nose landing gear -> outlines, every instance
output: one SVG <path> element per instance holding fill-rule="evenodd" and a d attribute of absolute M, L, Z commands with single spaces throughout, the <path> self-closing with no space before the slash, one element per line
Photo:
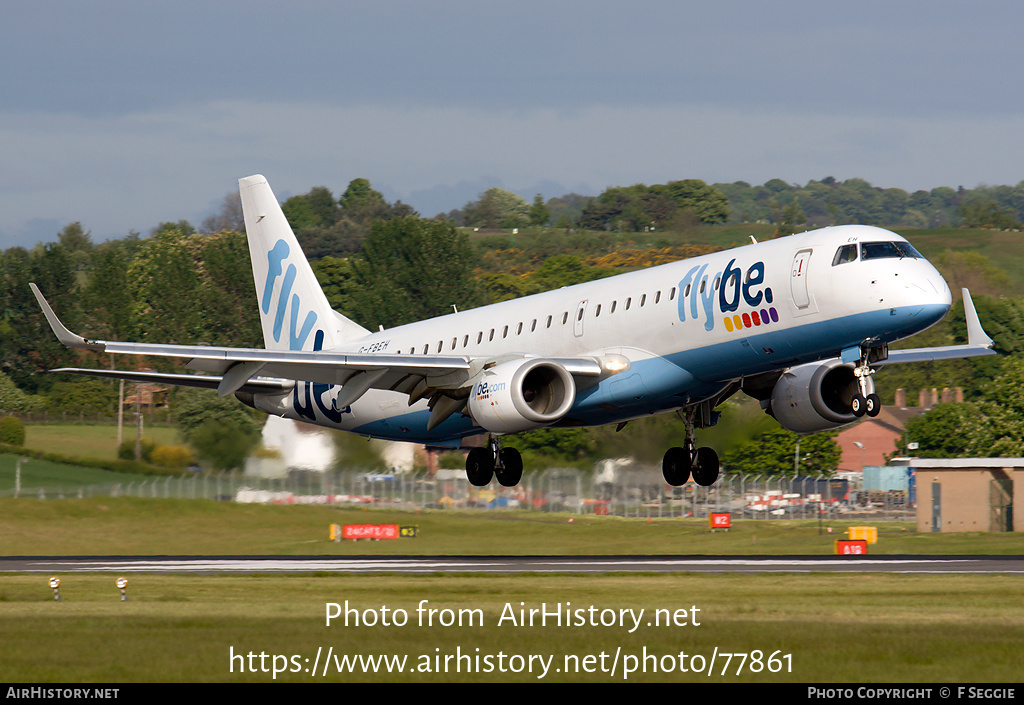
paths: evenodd
<path fill-rule="evenodd" d="M 880 397 L 872 391 L 873 385 L 869 388 L 870 376 L 876 372 L 870 367 L 870 363 L 885 359 L 887 355 L 887 347 L 877 348 L 865 348 L 861 347 L 861 354 L 854 371 L 858 384 L 859 392 L 854 394 L 851 400 L 851 412 L 854 416 L 861 417 L 865 415 L 875 417 L 880 413 L 882 406 Z"/>

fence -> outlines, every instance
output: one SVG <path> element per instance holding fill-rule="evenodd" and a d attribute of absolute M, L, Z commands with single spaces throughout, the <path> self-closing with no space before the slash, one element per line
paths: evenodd
<path fill-rule="evenodd" d="M 647 518 L 705 517 L 711 512 L 731 512 L 733 516 L 763 519 L 788 519 L 839 518 L 913 521 L 915 510 L 904 493 L 865 491 L 848 479 L 723 475 L 711 488 L 700 487 L 691 482 L 679 488 L 666 485 L 658 470 L 598 473 L 568 468 L 555 468 L 526 474 L 518 487 L 506 488 L 494 483 L 484 488 L 472 487 L 460 471 L 442 471 L 436 476 L 370 473 L 351 471 L 328 473 L 293 471 L 285 478 L 262 478 L 247 476 L 240 472 L 176 477 L 139 477 L 138 481 L 74 486 L 20 488 L 20 498 L 54 499 L 102 496 L 121 497 L 203 499 L 286 504 L 327 503 L 337 505 L 391 507 L 398 509 L 425 509 L 432 508 L 488 510 L 516 509 L 543 512 L 585 513 Z M 0 496 L 14 496 L 14 490 L 6 490 Z"/>
<path fill-rule="evenodd" d="M 117 414 L 78 411 L 72 412 L 38 411 L 10 414 L 22 420 L 26 424 L 66 424 L 99 425 L 111 426 L 118 423 Z M 153 425 L 160 426 L 173 425 L 173 419 L 169 411 L 165 408 L 158 408 L 154 410 L 144 408 L 142 413 L 145 428 Z M 134 409 L 126 407 L 123 418 L 123 425 L 125 429 L 126 437 L 134 437 L 134 430 L 137 423 L 137 416 Z"/>

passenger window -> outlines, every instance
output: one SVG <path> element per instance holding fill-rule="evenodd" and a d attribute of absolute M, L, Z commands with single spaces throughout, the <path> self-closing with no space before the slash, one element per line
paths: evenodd
<path fill-rule="evenodd" d="M 643 294 L 640 301 L 640 307 L 642 307 L 645 305 L 646 301 L 646 294 Z"/>
<path fill-rule="evenodd" d="M 657 290 L 655 300 L 655 304 L 658 304 L 660 301 L 661 296 L 661 292 Z"/>
<path fill-rule="evenodd" d="M 626 298 L 625 306 L 625 310 L 629 310 L 631 303 L 631 297 Z"/>
<path fill-rule="evenodd" d="M 546 327 L 549 328 L 551 327 L 553 318 L 550 314 L 547 318 L 546 323 Z"/>
<path fill-rule="evenodd" d="M 614 313 L 616 309 L 617 305 L 617 301 L 613 301 L 610 308 L 610 313 Z"/>
<path fill-rule="evenodd" d="M 600 316 L 601 310 L 601 304 L 598 304 L 595 309 L 595 318 Z"/>
<path fill-rule="evenodd" d="M 676 293 L 676 289 L 677 288 L 673 287 L 670 290 L 670 295 L 669 299 L 670 301 L 674 300 L 674 298 Z"/>

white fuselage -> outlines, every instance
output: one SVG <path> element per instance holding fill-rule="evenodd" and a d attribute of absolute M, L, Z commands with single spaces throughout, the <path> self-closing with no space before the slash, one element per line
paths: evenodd
<path fill-rule="evenodd" d="M 435 318 L 374 333 L 340 347 L 340 352 L 415 355 L 524 356 L 548 358 L 619 355 L 629 359 L 629 369 L 578 389 L 574 406 L 559 425 L 591 425 L 615 422 L 682 407 L 710 397 L 737 379 L 837 356 L 844 350 L 864 344 L 886 344 L 921 331 L 941 319 L 952 303 L 948 286 L 933 266 L 918 255 L 837 262 L 842 246 L 869 242 L 906 243 L 898 234 L 868 226 L 838 226 L 764 242 Z M 376 437 L 423 442 L 441 442 L 480 432 L 467 417 L 458 414 L 428 432 L 426 401 L 409 407 L 405 393 L 372 390 L 343 410 L 331 406 L 341 387 L 300 382 L 291 394 L 257 398 L 257 406 L 271 412 Z"/>

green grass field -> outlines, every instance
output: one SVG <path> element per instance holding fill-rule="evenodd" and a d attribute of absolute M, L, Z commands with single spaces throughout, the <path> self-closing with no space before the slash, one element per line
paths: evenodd
<path fill-rule="evenodd" d="M 25 428 L 26 434 L 25 448 L 50 452 L 64 452 L 85 457 L 112 459 L 117 458 L 116 425 L 96 424 L 65 424 L 27 424 Z M 144 429 L 144 437 L 160 445 L 180 445 L 181 441 L 176 427 L 170 426 L 152 426 Z M 123 439 L 135 441 L 135 428 L 129 424 L 123 429 Z"/>
<path fill-rule="evenodd" d="M 602 682 L 1018 682 L 1020 677 L 1020 651 L 1024 643 L 1024 580 L 1012 576 L 804 575 L 678 575 L 360 576 L 338 575 L 221 577 L 129 575 L 128 602 L 121 602 L 112 575 L 69 575 L 63 577 L 60 602 L 54 602 L 44 574 L 0 577 L 0 679 L 10 682 L 348 682 L 359 681 L 472 682 L 545 681 Z M 346 669 L 333 659 L 323 671 L 329 647 L 335 655 L 406 657 L 403 673 L 375 672 L 365 664 Z M 578 609 L 572 624 L 520 623 L 520 610 Z M 356 611 L 326 625 L 328 602 Z M 433 612 L 433 627 L 416 612 L 423 599 Z M 620 610 L 642 610 L 639 623 L 627 614 L 624 627 L 617 619 Z"/>
<path fill-rule="evenodd" d="M 627 519 L 610 516 L 501 511 L 475 513 L 438 510 L 420 512 L 316 506 L 263 506 L 207 500 L 104 498 L 49 500 L 0 498 L 0 555 L 144 555 L 161 554 L 332 555 L 402 554 L 602 555 L 623 554 L 777 555 L 782 554 L 831 555 L 835 539 L 842 537 L 850 522 L 831 522 L 820 527 L 814 520 L 763 521 L 736 519 L 732 531 L 712 533 L 701 519 Z M 869 549 L 876 554 L 1024 554 L 1024 537 L 1020 534 L 918 534 L 910 523 L 878 522 L 879 541 Z M 393 523 L 419 526 L 418 538 L 394 541 L 333 543 L 327 540 L 331 523 Z"/>
<path fill-rule="evenodd" d="M 113 472 L 108 470 L 78 466 L 41 460 L 32 459 L 21 465 L 21 488 L 55 487 L 76 488 L 86 485 L 120 482 L 126 484 L 139 481 L 146 477 L 137 474 Z M 0 454 L 0 491 L 14 490 L 15 478 L 18 455 Z"/>
<path fill-rule="evenodd" d="M 120 601 L 113 574 L 61 574 L 61 602 L 54 601 L 45 574 L 0 574 L 0 678 L 9 682 L 521 682 L 554 681 L 591 682 L 1017 682 L 1024 639 L 1024 578 L 1016 575 L 739 574 L 309 575 L 216 576 L 129 574 L 128 602 Z M 846 525 L 832 524 L 833 534 L 819 534 L 816 522 L 737 520 L 732 532 L 711 534 L 703 522 L 517 513 L 404 512 L 309 506 L 259 506 L 203 501 L 96 498 L 81 500 L 0 499 L 0 550 L 4 554 L 474 554 L 829 554 Z M 915 534 L 907 524 L 885 523 L 872 553 L 1024 553 L 1024 538 L 1012 535 Z M 399 541 L 331 543 L 327 539 L 329 522 L 416 524 L 420 536 Z M 554 609 L 583 609 L 580 623 L 519 624 L 519 609 Z M 342 656 L 405 658 L 402 673 L 335 661 Z M 325 622 L 328 603 L 347 605 L 375 626 Z M 463 615 L 464 625 L 419 624 L 417 609 L 423 599 L 438 619 Z M 619 626 L 619 610 L 642 611 L 640 622 Z M 676 618 L 675 624 L 656 623 L 654 609 Z"/>

